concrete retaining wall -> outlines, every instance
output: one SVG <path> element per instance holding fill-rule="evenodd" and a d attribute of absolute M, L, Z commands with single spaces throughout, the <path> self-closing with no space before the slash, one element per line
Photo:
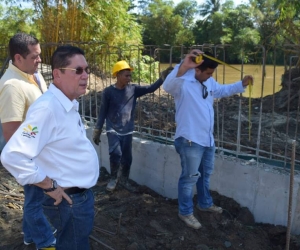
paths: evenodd
<path fill-rule="evenodd" d="M 278 225 L 287 225 L 289 190 L 289 174 L 282 169 L 266 165 L 260 165 L 231 157 L 217 155 L 215 161 L 215 169 L 211 179 L 211 190 L 217 191 L 220 194 L 232 198 L 242 206 L 248 208 L 253 214 L 256 222 L 268 223 Z M 133 139 L 133 162 L 129 178 L 141 185 L 145 185 L 165 197 L 177 199 L 177 183 L 181 170 L 179 157 L 175 150 L 174 146 L 166 145 L 136 138 Z M 299 190 L 300 176 L 295 174 L 293 193 L 292 224 L 292 234 L 300 234 L 300 194 Z M 95 147 L 101 157 L 100 165 L 103 166 L 110 172 L 109 165 L 109 159 L 107 139 L 106 135 L 102 133 L 101 140 L 101 146 Z M 88 128 L 87 133 L 90 138 L 93 131 Z"/>

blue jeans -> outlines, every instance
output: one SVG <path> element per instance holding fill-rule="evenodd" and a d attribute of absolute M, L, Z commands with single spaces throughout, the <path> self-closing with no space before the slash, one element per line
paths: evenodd
<path fill-rule="evenodd" d="M 32 241 L 36 244 L 37 248 L 41 248 L 46 247 L 52 244 L 55 240 L 51 226 L 44 214 L 42 205 L 44 197 L 44 193 L 42 189 L 34 185 L 24 185 L 24 191 L 25 199 L 24 204 L 23 223 L 24 241 L 28 242 L 32 242 Z"/>
<path fill-rule="evenodd" d="M 132 162 L 132 134 L 121 136 L 114 133 L 112 133 L 108 132 L 107 134 L 109 147 L 110 161 L 110 162 L 118 164 L 121 164 L 123 167 L 123 175 L 128 177 L 129 175 L 130 169 Z"/>
<path fill-rule="evenodd" d="M 5 139 L 4 139 L 2 127 L 1 120 L 0 123 L 0 153 L 4 147 L 6 143 Z"/>
<path fill-rule="evenodd" d="M 193 188 L 196 183 L 197 191 L 197 199 L 198 205 L 202 208 L 207 208 L 213 205 L 213 200 L 210 194 L 209 188 L 210 180 L 210 176 L 214 168 L 214 160 L 215 146 L 209 147 L 204 147 L 200 145 L 193 142 L 189 141 L 182 137 L 178 137 L 180 138 L 175 139 L 175 147 L 178 154 L 180 154 L 182 171 L 178 183 L 178 193 L 179 213 L 182 215 L 189 215 L 193 214 Z"/>
<path fill-rule="evenodd" d="M 88 189 L 81 193 L 77 194 L 69 195 L 73 203 L 71 206 L 64 198 L 58 206 L 54 205 L 55 200 L 45 194 L 45 198 L 43 206 L 45 213 L 48 217 L 53 226 L 57 228 L 57 235 L 56 250 L 89 250 L 89 236 L 92 232 L 94 220 L 94 198 L 92 190 Z"/>

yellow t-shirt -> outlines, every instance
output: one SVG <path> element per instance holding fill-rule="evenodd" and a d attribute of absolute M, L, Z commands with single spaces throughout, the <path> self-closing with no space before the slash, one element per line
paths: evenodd
<path fill-rule="evenodd" d="M 39 72 L 38 74 L 40 82 L 40 88 L 35 81 L 33 75 L 26 74 L 13 65 L 10 60 L 9 66 L 5 73 L 0 80 L 0 115 L 1 123 L 16 121 L 24 121 L 28 109 L 31 104 L 40 96 L 47 90 L 47 86 L 41 74 Z"/>

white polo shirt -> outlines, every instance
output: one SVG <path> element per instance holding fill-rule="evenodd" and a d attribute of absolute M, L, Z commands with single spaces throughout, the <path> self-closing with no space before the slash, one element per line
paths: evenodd
<path fill-rule="evenodd" d="M 93 145 L 86 136 L 86 132 L 81 120 L 78 110 L 79 105 L 76 100 L 71 101 L 53 84 L 51 84 L 48 91 L 35 101 L 30 107 L 25 120 L 11 138 L 4 148 L 1 154 L 1 160 L 3 165 L 16 179 L 21 185 L 38 183 L 44 180 L 46 176 L 56 180 L 59 185 L 63 187 L 70 187 L 89 188 L 95 185 L 99 176 L 99 164 L 98 157 Z"/>

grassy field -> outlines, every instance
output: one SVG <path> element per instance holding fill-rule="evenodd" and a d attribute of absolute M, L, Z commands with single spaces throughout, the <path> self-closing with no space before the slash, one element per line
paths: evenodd
<path fill-rule="evenodd" d="M 253 75 L 254 79 L 254 85 L 252 89 L 251 97 L 261 97 L 262 90 L 263 90 L 263 96 L 271 95 L 276 92 L 278 92 L 281 88 L 280 83 L 281 85 L 281 77 L 284 71 L 284 66 L 278 66 L 274 69 L 274 65 L 266 65 L 266 75 L 263 79 L 262 74 L 262 66 L 258 65 L 244 65 L 244 75 L 248 74 Z M 219 65 L 215 72 L 214 77 L 219 83 L 232 83 L 241 80 L 241 72 L 231 68 L 227 66 L 223 67 L 223 65 Z M 248 88 L 242 96 L 249 97 L 249 91 Z M 161 64 L 161 68 L 163 69 L 169 66 L 169 64 Z M 241 65 L 230 65 L 238 69 L 241 69 Z M 262 84 L 264 80 L 263 88 L 262 88 Z M 274 76 L 274 72 L 275 70 L 275 78 Z"/>

